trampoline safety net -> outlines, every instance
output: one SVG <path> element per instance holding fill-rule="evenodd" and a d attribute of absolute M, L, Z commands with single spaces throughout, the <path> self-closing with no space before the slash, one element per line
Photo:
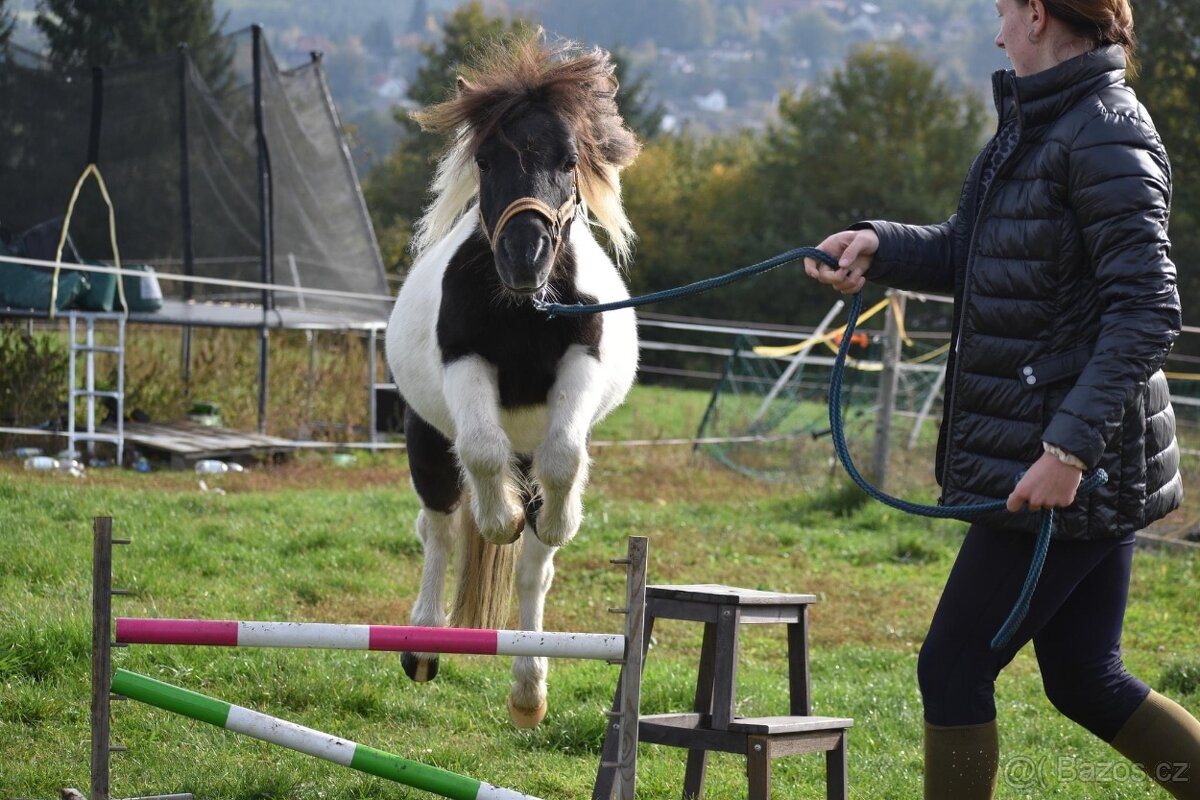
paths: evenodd
<path fill-rule="evenodd" d="M 303 291 L 274 291 L 268 299 L 258 289 L 162 281 L 163 293 L 170 299 L 261 305 L 334 315 L 350 322 L 386 320 L 389 307 L 384 267 L 319 57 L 295 69 L 280 69 L 257 28 L 214 39 L 205 46 L 100 69 L 66 69 L 14 46 L 0 57 L 0 227 L 13 234 L 64 215 L 74 186 L 88 162 L 96 162 L 113 199 L 122 264 L 150 264 L 160 273 L 266 283 Z M 106 207 L 95 183 L 85 184 L 69 226 L 72 241 L 83 260 L 112 261 Z M 330 290 L 372 296 L 378 299 L 321 295 L 310 290 Z M 256 95 L 261 98 L 261 115 L 256 115 Z M 260 192 L 260 169 L 267 177 Z"/>

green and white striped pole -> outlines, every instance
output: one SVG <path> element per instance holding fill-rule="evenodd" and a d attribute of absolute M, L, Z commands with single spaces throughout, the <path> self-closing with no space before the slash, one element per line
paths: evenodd
<path fill-rule="evenodd" d="M 397 756 L 175 686 L 123 669 L 116 669 L 112 679 L 112 692 L 178 714 L 399 783 L 455 800 L 539 800 L 525 794 L 498 787 L 464 776 Z"/>

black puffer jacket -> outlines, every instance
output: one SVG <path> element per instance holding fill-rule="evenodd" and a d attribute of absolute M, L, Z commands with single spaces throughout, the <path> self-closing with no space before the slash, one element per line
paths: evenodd
<path fill-rule="evenodd" d="M 1095 539 L 1127 535 L 1179 506 L 1182 494 L 1174 419 L 1162 366 L 1182 324 L 1167 232 L 1172 177 L 1167 157 L 1150 118 L 1124 80 L 1124 56 L 1121 48 L 1108 45 L 1027 78 L 1001 71 L 992 78 L 1002 131 L 969 171 L 957 214 L 944 224 L 924 227 L 869 221 L 881 241 L 867 278 L 897 288 L 955 293 L 954 329 L 937 463 L 944 505 L 1005 498 L 1019 474 L 1043 454 L 1043 440 L 1109 472 L 1109 483 L 1056 516 L 1055 537 L 1063 539 Z M 997 512 L 985 522 L 1035 531 L 1037 514 Z"/>

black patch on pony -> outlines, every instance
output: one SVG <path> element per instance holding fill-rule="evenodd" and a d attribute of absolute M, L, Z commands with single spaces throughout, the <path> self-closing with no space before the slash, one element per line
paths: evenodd
<path fill-rule="evenodd" d="M 465 357 L 478 354 L 497 368 L 501 407 L 511 409 L 545 404 L 557 373 L 558 364 L 570 345 L 583 344 L 597 360 L 604 323 L 601 315 L 569 318 L 550 318 L 527 299 L 516 299 L 504 288 L 497 276 L 493 254 L 486 239 L 478 230 L 460 246 L 445 269 L 442 282 L 442 297 L 436 331 L 444 365 Z M 596 298 L 578 291 L 574 281 L 577 267 L 568 242 L 569 228 L 548 282 L 551 293 L 561 303 L 596 303 Z"/>
<path fill-rule="evenodd" d="M 439 431 L 420 417 L 411 406 L 407 406 L 404 413 L 404 428 L 406 448 L 411 467 L 411 476 L 414 487 L 424 506 L 437 512 L 450 513 L 458 506 L 463 492 L 463 479 L 452 443 Z"/>
<path fill-rule="evenodd" d="M 464 488 L 462 473 L 452 443 L 439 431 L 423 419 L 409 405 L 404 412 L 404 430 L 413 486 L 424 507 L 445 514 L 452 513 L 461 502 Z M 542 503 L 541 496 L 530 491 L 532 460 L 529 456 L 517 454 L 515 470 L 520 479 L 521 497 L 527 521 L 535 530 Z"/>

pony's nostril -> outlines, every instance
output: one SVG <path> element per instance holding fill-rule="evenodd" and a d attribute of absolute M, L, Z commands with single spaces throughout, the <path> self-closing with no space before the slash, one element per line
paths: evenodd
<path fill-rule="evenodd" d="M 536 264 L 542 257 L 546 253 L 550 250 L 551 240 L 549 236 L 543 233 L 538 239 L 536 243 L 533 261 Z"/>
<path fill-rule="evenodd" d="M 499 248 L 503 257 L 510 261 L 514 260 L 514 256 L 510 237 L 506 234 L 503 234 L 499 240 Z"/>

